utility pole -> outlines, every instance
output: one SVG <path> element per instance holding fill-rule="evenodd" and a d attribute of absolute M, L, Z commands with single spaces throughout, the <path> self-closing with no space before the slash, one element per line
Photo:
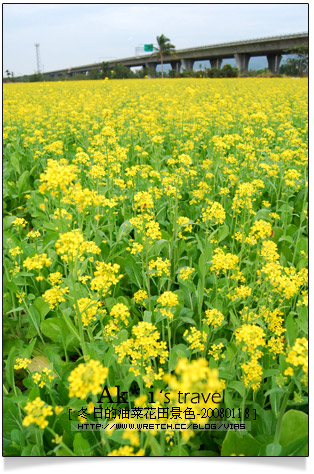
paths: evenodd
<path fill-rule="evenodd" d="M 39 49 L 40 45 L 39 43 L 35 43 L 36 52 L 37 68 L 37 73 L 40 74 L 40 53 Z"/>

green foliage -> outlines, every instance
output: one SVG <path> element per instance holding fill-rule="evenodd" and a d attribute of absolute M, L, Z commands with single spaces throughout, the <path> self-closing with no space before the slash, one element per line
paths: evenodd
<path fill-rule="evenodd" d="M 308 74 L 308 46 L 304 45 L 305 46 L 296 47 L 286 51 L 293 56 L 288 57 L 285 62 L 281 65 L 280 69 L 280 73 L 290 76 L 297 76 L 301 77 Z"/>

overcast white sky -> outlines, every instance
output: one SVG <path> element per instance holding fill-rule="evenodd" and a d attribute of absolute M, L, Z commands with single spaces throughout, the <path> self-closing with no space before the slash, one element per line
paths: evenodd
<path fill-rule="evenodd" d="M 125 5 L 109 4 L 3 4 L 3 70 L 13 71 L 15 76 L 33 73 L 36 69 L 35 43 L 40 43 L 41 64 L 46 72 L 57 69 L 70 67 L 113 59 L 134 56 L 136 46 L 146 43 L 156 43 L 156 36 L 163 33 L 170 38 L 176 49 L 213 44 L 221 42 L 308 31 L 308 10 L 306 4 L 293 4 L 209 4 L 170 4 L 166 5 L 148 4 L 129 4 Z"/>

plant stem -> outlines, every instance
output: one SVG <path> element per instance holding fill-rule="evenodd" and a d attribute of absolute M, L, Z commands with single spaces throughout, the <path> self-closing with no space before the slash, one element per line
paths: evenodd
<path fill-rule="evenodd" d="M 294 384 L 294 383 L 293 379 L 291 381 L 284 396 L 278 417 L 276 428 L 276 430 L 273 443 L 276 444 L 279 442 L 281 431 L 282 421 L 285 411 L 288 401 L 288 400 Z"/>

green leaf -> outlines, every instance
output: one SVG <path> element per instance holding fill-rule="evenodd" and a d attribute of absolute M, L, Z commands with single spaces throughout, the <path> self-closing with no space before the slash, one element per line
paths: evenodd
<path fill-rule="evenodd" d="M 160 456 L 162 455 L 162 451 L 160 446 L 158 442 L 157 441 L 154 436 L 151 436 L 150 442 L 150 446 L 153 454 L 155 456 Z"/>
<path fill-rule="evenodd" d="M 246 456 L 257 456 L 260 448 L 260 443 L 256 440 L 249 434 L 243 434 L 233 431 L 228 431 L 226 436 L 223 442 L 221 452 L 221 456 L 230 456 L 234 454 L 238 456 L 242 454 Z"/>
<path fill-rule="evenodd" d="M 17 183 L 17 190 L 18 194 L 20 194 L 28 189 L 29 185 L 29 178 L 30 176 L 29 171 L 24 171 L 20 177 Z"/>
<path fill-rule="evenodd" d="M 33 303 L 35 307 L 38 311 L 42 320 L 43 320 L 50 310 L 49 304 L 41 297 L 37 297 Z"/>
<path fill-rule="evenodd" d="M 226 239 L 226 238 L 229 234 L 229 229 L 228 225 L 224 224 L 219 230 L 217 235 L 218 243 L 219 243 Z"/>
<path fill-rule="evenodd" d="M 40 323 L 40 315 L 35 306 L 34 305 L 30 305 L 26 311 L 26 316 L 30 323 L 33 328 L 39 333 Z"/>
<path fill-rule="evenodd" d="M 264 395 L 265 398 L 269 395 L 273 393 L 283 393 L 281 394 L 285 393 L 285 389 L 277 387 L 273 388 L 267 391 Z"/>
<path fill-rule="evenodd" d="M 144 314 L 143 321 L 147 322 L 151 322 L 152 314 L 152 312 L 150 311 L 144 311 Z"/>
<path fill-rule="evenodd" d="M 185 323 L 185 324 L 194 325 L 194 326 L 196 325 L 196 321 L 191 318 L 190 318 L 186 316 L 184 317 L 180 317 L 178 327 Z"/>
<path fill-rule="evenodd" d="M 81 433 L 77 433 L 74 438 L 73 445 L 74 449 L 74 453 L 78 456 L 91 456 L 92 452 L 89 444 L 87 440 L 83 438 L 82 434 Z"/>
<path fill-rule="evenodd" d="M 10 159 L 11 164 L 14 169 L 19 175 L 21 174 L 20 165 L 20 160 L 16 155 L 16 153 L 12 153 L 14 154 L 11 154 Z"/>
<path fill-rule="evenodd" d="M 141 272 L 138 266 L 132 258 L 129 258 L 125 260 L 125 270 L 127 275 L 133 284 L 137 286 L 138 288 L 142 288 L 142 282 L 143 280 Z"/>
<path fill-rule="evenodd" d="M 202 278 L 205 280 L 206 273 L 206 269 L 207 265 L 205 252 L 202 252 L 200 256 L 198 262 L 199 271 Z"/>
<path fill-rule="evenodd" d="M 56 456 L 59 457 L 67 457 L 69 456 L 69 452 L 64 448 L 63 447 L 59 447 L 56 452 Z"/>
<path fill-rule="evenodd" d="M 11 440 L 17 444 L 21 447 L 24 447 L 25 443 L 25 438 L 23 432 L 20 431 L 22 430 L 17 429 L 13 429 L 11 432 Z M 24 399 L 25 401 L 25 397 L 23 397 Z"/>
<path fill-rule="evenodd" d="M 285 241 L 289 243 L 294 244 L 294 241 L 291 236 L 285 235 L 287 236 L 283 236 L 279 238 L 278 242 Z"/>
<path fill-rule="evenodd" d="M 179 344 L 174 346 L 171 350 L 171 352 L 169 364 L 169 371 L 171 371 L 176 367 L 178 359 L 181 358 L 185 358 L 189 357 L 190 352 L 186 345 L 182 344 Z"/>
<path fill-rule="evenodd" d="M 15 221 L 16 217 L 17 216 L 7 216 L 3 218 L 3 230 L 7 230 L 11 228 L 13 222 Z"/>
<path fill-rule="evenodd" d="M 34 348 L 37 340 L 37 338 L 34 338 L 31 343 L 29 343 L 27 347 L 24 349 L 23 350 L 23 357 L 30 358 L 32 354 Z"/>
<path fill-rule="evenodd" d="M 245 390 L 244 383 L 239 381 L 234 381 L 227 385 L 229 390 L 232 389 L 236 390 L 240 395 L 243 399 L 244 398 Z"/>
<path fill-rule="evenodd" d="M 285 456 L 308 456 L 308 436 L 305 436 L 305 437 L 297 439 L 297 440 L 293 442 L 288 444 L 283 450 L 282 455 Z"/>
<path fill-rule="evenodd" d="M 308 436 L 308 415 L 303 412 L 295 410 L 289 410 L 283 415 L 281 430 L 280 434 L 279 443 L 285 448 L 290 444 L 302 439 L 306 436 Z"/>
<path fill-rule="evenodd" d="M 129 220 L 125 220 L 127 221 L 123 222 L 119 229 L 117 236 L 117 242 L 119 242 L 122 238 L 126 236 L 130 233 L 132 229 L 132 225 L 130 224 Z"/>
<path fill-rule="evenodd" d="M 17 405 L 12 402 L 11 399 L 6 396 L 3 400 L 3 431 L 4 433 L 8 433 L 15 429 L 20 430 L 18 431 L 23 431 L 23 429 Z"/>
<path fill-rule="evenodd" d="M 282 446 L 279 444 L 273 443 L 266 445 L 266 456 L 280 456 L 282 450 Z"/>
<path fill-rule="evenodd" d="M 15 354 L 16 350 L 15 346 L 13 346 L 10 351 L 7 359 L 6 366 L 6 378 L 8 383 L 11 388 L 13 388 L 14 384 L 14 374 Z"/>
<path fill-rule="evenodd" d="M 189 454 L 187 450 L 181 446 L 179 445 L 180 446 L 175 446 L 171 451 L 170 456 L 189 456 Z"/>
<path fill-rule="evenodd" d="M 234 407 L 233 400 L 229 392 L 229 390 L 225 389 L 224 392 L 224 398 L 226 407 L 232 409 Z"/>
<path fill-rule="evenodd" d="M 287 331 L 287 335 L 288 343 L 291 347 L 292 346 L 296 338 L 296 328 L 293 315 L 291 313 L 287 316 L 285 324 Z"/>
<path fill-rule="evenodd" d="M 53 317 L 45 320 L 41 323 L 41 329 L 43 334 L 52 340 L 56 342 L 61 342 L 65 336 L 69 334 L 69 330 L 67 324 L 61 319 L 57 317 Z"/>

